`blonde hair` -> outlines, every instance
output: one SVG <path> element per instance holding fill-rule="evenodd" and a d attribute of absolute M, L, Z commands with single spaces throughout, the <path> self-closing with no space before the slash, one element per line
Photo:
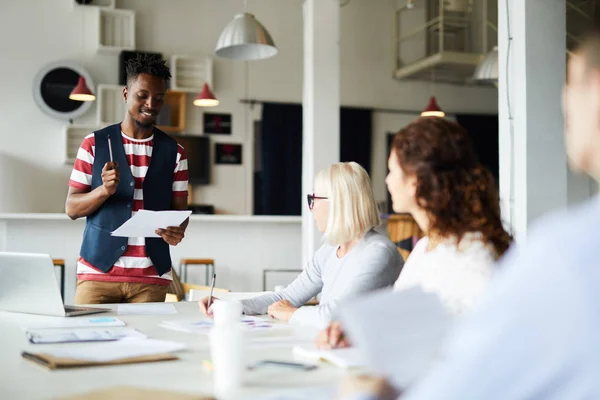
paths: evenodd
<path fill-rule="evenodd" d="M 335 163 L 318 172 L 315 178 L 314 185 L 324 192 L 316 195 L 328 197 L 329 201 L 329 213 L 327 225 L 323 238 L 331 245 L 338 245 L 359 238 L 368 231 L 381 223 L 378 209 L 375 201 L 370 179 L 366 171 L 358 164 L 354 162 Z"/>

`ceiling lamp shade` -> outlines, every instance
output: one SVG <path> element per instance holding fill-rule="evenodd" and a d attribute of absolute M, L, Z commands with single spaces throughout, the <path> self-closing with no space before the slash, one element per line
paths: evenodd
<path fill-rule="evenodd" d="M 429 103 L 426 108 L 421 114 L 421 116 L 426 117 L 445 117 L 445 114 L 438 105 L 435 96 L 431 96 L 430 99 Z"/>
<path fill-rule="evenodd" d="M 477 67 L 475 71 L 472 79 L 475 83 L 486 84 L 492 84 L 497 85 L 498 81 L 498 48 L 496 45 L 485 57 L 481 63 Z"/>
<path fill-rule="evenodd" d="M 269 33 L 261 23 L 250 13 L 243 13 L 235 16 L 231 22 L 224 28 L 217 42 L 215 50 L 215 54 L 220 57 L 239 60 L 256 60 L 269 58 L 277 54 L 277 49 Z"/>
<path fill-rule="evenodd" d="M 193 102 L 194 106 L 203 107 L 213 107 L 219 105 L 219 100 L 215 96 L 211 90 L 207 83 L 204 83 L 202 91 L 201 91 Z"/>
<path fill-rule="evenodd" d="M 76 86 L 70 94 L 69 99 L 77 101 L 93 101 L 97 98 L 88 87 L 85 79 L 83 76 L 79 76 L 78 82 Z"/>

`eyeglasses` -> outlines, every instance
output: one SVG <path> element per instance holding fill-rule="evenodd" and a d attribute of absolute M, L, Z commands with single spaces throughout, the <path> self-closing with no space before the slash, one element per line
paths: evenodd
<path fill-rule="evenodd" d="M 316 196 L 313 194 L 308 194 L 307 197 L 307 199 L 309 210 L 312 210 L 314 207 L 314 203 L 315 199 L 329 199 L 326 197 L 320 197 Z"/>

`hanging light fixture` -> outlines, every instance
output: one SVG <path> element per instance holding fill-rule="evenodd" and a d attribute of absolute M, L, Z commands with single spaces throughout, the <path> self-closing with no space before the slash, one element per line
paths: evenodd
<path fill-rule="evenodd" d="M 201 91 L 193 102 L 194 106 L 203 107 L 213 107 L 219 105 L 219 100 L 215 96 L 207 83 L 204 83 L 202 91 Z"/>
<path fill-rule="evenodd" d="M 421 116 L 426 117 L 445 117 L 445 114 L 441 109 L 437 103 L 436 98 L 435 96 L 431 96 L 429 102 L 429 103 L 425 109 L 421 114 Z"/>
<path fill-rule="evenodd" d="M 80 75 L 77 84 L 70 94 L 69 97 L 70 100 L 86 102 L 89 101 L 95 101 L 96 97 L 87 85 L 86 80 L 84 76 Z M 85 51 L 85 32 L 84 15 L 82 11 L 82 47 Z M 82 68 L 83 66 L 83 60 L 82 62 Z"/>
<path fill-rule="evenodd" d="M 496 45 L 485 57 L 481 63 L 477 67 L 472 78 L 473 82 L 484 84 L 492 84 L 496 86 L 498 85 L 498 48 Z"/>
<path fill-rule="evenodd" d="M 250 13 L 245 12 L 235 16 L 231 22 L 225 26 L 217 42 L 215 50 L 215 54 L 221 57 L 239 60 L 254 60 L 265 59 L 276 55 L 278 51 L 271 36 L 264 26 Z M 246 1 L 244 0 L 244 9 L 246 9 Z"/>
<path fill-rule="evenodd" d="M 69 97 L 70 100 L 81 101 L 92 101 L 96 100 L 96 96 L 93 93 L 89 88 L 84 77 L 80 75 L 77 84 L 70 94 Z"/>

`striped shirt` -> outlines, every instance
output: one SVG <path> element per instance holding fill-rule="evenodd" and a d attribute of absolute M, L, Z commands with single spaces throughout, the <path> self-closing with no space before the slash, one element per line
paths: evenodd
<path fill-rule="evenodd" d="M 78 280 L 86 280 L 120 282 L 147 283 L 168 285 L 172 279 L 171 271 L 158 277 L 157 272 L 146 252 L 145 245 L 145 237 L 128 238 L 128 246 L 124 253 L 116 262 L 108 273 L 103 273 L 80 256 L 77 265 Z M 153 147 L 153 136 L 143 140 L 134 139 L 122 133 L 122 141 L 126 157 L 135 182 L 132 210 L 132 215 L 144 208 L 143 195 L 143 183 L 151 159 Z M 95 137 L 93 133 L 85 137 L 79 150 L 69 182 L 69 186 L 80 190 L 91 191 L 92 167 L 94 162 L 95 148 Z M 184 148 L 179 144 L 174 173 L 172 192 L 172 196 L 187 196 L 188 180 L 187 160 Z"/>

